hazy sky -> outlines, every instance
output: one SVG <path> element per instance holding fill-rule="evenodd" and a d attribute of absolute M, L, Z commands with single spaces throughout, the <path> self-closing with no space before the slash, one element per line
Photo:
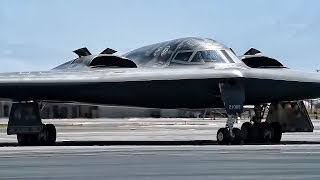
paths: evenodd
<path fill-rule="evenodd" d="M 301 1 L 295 0 L 219 0 L 164 0 L 158 1 L 154 0 L 122 0 L 106 1 L 90 0 L 86 1 L 76 0 L 57 0 L 53 1 L 35 0 L 0 0 L 0 72 L 13 71 L 46 70 L 75 57 L 73 50 L 84 46 L 88 47 L 91 51 L 97 53 L 108 47 L 118 50 L 120 54 L 143 45 L 188 36 L 197 36 L 215 39 L 234 49 L 236 53 L 241 54 L 251 47 L 255 47 L 259 49 L 266 55 L 277 58 L 288 67 L 301 70 L 312 71 L 320 67 L 319 55 L 320 49 L 320 1 L 316 0 Z"/>

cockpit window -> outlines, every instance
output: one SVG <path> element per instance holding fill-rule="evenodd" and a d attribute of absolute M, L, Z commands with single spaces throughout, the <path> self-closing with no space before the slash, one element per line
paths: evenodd
<path fill-rule="evenodd" d="M 177 54 L 174 59 L 176 60 L 183 61 L 188 61 L 193 52 L 181 52 Z"/>
<path fill-rule="evenodd" d="M 221 63 L 225 63 L 225 61 L 223 57 L 221 56 L 217 50 L 205 50 L 201 51 L 198 51 L 195 55 L 191 61 L 192 62 L 210 62 Z"/>
<path fill-rule="evenodd" d="M 241 61 L 239 59 L 234 52 L 232 50 L 226 49 L 227 50 L 222 50 L 222 52 L 226 57 L 229 61 L 229 62 L 233 63 L 237 63 Z"/>
<path fill-rule="evenodd" d="M 221 51 L 226 58 L 227 58 L 230 63 L 234 63 L 234 61 L 230 56 L 225 50 L 221 50 Z"/>

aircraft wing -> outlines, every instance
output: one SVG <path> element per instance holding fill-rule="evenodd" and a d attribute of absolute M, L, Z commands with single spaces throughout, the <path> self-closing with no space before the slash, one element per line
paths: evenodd
<path fill-rule="evenodd" d="M 308 73 L 303 76 L 301 72 L 284 69 L 237 69 L 233 68 L 223 69 L 200 68 L 184 69 L 140 69 L 114 69 L 79 71 L 72 71 L 68 72 L 62 71 L 35 72 L 19 73 L 10 73 L 0 74 L 0 98 L 18 101 L 39 100 L 65 102 L 78 102 L 88 104 L 100 104 L 126 106 L 153 107 L 160 108 L 194 108 L 217 107 L 223 107 L 219 84 L 224 83 L 229 83 L 240 82 L 245 90 L 245 94 L 246 104 L 265 103 L 277 101 L 285 101 L 306 99 L 320 97 L 320 78 L 318 74 L 314 73 Z"/>
<path fill-rule="evenodd" d="M 181 94 L 178 96 L 186 96 L 188 92 L 192 98 L 193 94 L 191 91 L 204 85 L 205 79 L 212 79 L 216 80 L 226 78 L 238 78 L 242 76 L 235 70 L 223 70 L 201 69 L 181 69 L 177 70 L 167 69 L 109 69 L 105 70 L 71 71 L 24 72 L 18 73 L 6 73 L 0 74 L 0 98 L 16 101 L 41 100 L 64 102 L 79 102 L 93 104 L 122 105 L 135 106 L 156 106 L 157 98 L 166 96 L 172 99 L 168 102 L 175 101 L 179 101 L 179 99 L 175 100 L 175 94 Z M 216 82 L 204 86 L 214 89 L 212 95 L 219 92 Z M 182 91 L 184 87 L 191 86 L 187 91 Z M 203 90 L 200 94 L 207 93 L 207 90 Z M 147 100 L 154 102 L 145 102 Z"/>
<path fill-rule="evenodd" d="M 186 108 L 190 109 L 207 108 L 225 108 L 228 114 L 228 118 L 234 118 L 236 113 L 241 113 L 244 105 L 253 105 L 265 103 L 307 99 L 320 96 L 320 75 L 302 73 L 285 69 L 257 69 L 231 68 L 221 69 L 207 68 L 173 69 L 145 69 L 141 68 L 125 69 L 116 69 L 93 70 L 83 71 L 56 71 L 42 72 L 10 73 L 0 74 L 0 98 L 21 102 L 30 101 L 42 101 L 75 102 L 86 104 L 98 104 L 120 106 L 129 106 L 157 108 Z M 38 103 L 15 103 L 11 109 L 7 131 L 7 135 L 16 134 L 20 145 L 37 144 L 53 145 L 56 140 L 56 130 L 53 124 L 43 124 L 41 120 Z M 277 122 L 277 134 L 272 138 L 277 142 L 281 140 L 282 128 L 288 132 L 287 126 L 283 127 Z M 296 125 L 294 131 L 302 127 L 309 127 L 305 131 L 312 131 L 313 128 L 309 118 L 304 118 L 309 126 Z M 274 116 L 267 121 L 275 124 L 278 116 Z M 222 140 L 218 138 L 218 143 L 224 144 Z M 218 130 L 217 134 L 221 133 L 224 128 Z M 29 121 L 21 121 L 22 117 Z M 224 136 L 229 133 L 227 128 Z M 285 118 L 280 122 L 287 122 Z M 49 135 L 44 137 L 43 133 Z M 302 112 L 306 112 L 305 107 Z M 287 108 L 286 104 L 283 109 Z"/>

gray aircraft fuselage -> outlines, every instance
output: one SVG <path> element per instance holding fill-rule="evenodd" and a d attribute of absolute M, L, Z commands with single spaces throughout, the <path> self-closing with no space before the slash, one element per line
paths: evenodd
<path fill-rule="evenodd" d="M 50 71 L 42 72 L 0 73 L 0 98 L 15 101 L 28 101 L 67 102 L 87 104 L 93 104 L 158 108 L 210 108 L 225 107 L 221 98 L 221 84 L 239 84 L 245 91 L 245 105 L 251 105 L 274 102 L 309 99 L 320 97 L 320 76 L 316 73 L 307 73 L 283 68 L 250 68 L 245 64 L 227 47 L 210 39 L 196 38 L 183 38 L 138 48 L 121 56 L 116 56 L 111 54 L 85 55 L 68 62 Z"/>

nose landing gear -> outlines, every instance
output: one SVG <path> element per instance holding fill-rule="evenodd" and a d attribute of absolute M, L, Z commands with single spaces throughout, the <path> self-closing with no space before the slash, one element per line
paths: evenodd
<path fill-rule="evenodd" d="M 243 139 L 241 131 L 239 128 L 234 128 L 233 125 L 235 123 L 236 119 L 236 117 L 232 115 L 231 114 L 228 118 L 225 128 L 220 128 L 217 133 L 217 140 L 219 144 L 241 144 Z"/>
<path fill-rule="evenodd" d="M 231 82 L 227 83 L 222 83 L 219 85 L 222 99 L 224 103 L 224 105 L 228 115 L 228 117 L 225 128 L 220 128 L 217 133 L 217 142 L 220 144 L 241 144 L 243 140 L 242 134 L 240 129 L 238 128 L 234 128 L 233 126 L 237 119 L 238 115 L 242 113 L 243 109 L 243 105 L 245 98 L 245 96 L 244 89 L 240 83 L 234 82 Z"/>

